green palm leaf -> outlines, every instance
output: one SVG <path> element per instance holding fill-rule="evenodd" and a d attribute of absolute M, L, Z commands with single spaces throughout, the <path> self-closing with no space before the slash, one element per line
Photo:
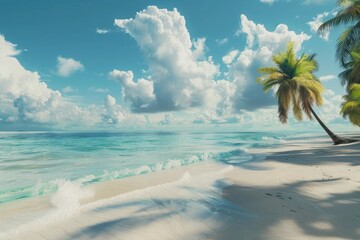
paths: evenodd
<path fill-rule="evenodd" d="M 265 92 L 277 86 L 276 96 L 278 101 L 278 116 L 281 123 L 287 123 L 289 110 L 292 109 L 295 119 L 299 120 L 303 120 L 303 112 L 308 118 L 312 119 L 311 108 L 312 104 L 321 105 L 322 103 L 322 93 L 324 89 L 320 81 L 312 73 L 318 69 L 318 65 L 315 59 L 315 55 L 310 55 L 304 54 L 299 58 L 297 58 L 294 49 L 294 43 L 290 42 L 285 52 L 280 52 L 272 57 L 276 67 L 264 67 L 257 70 L 262 74 L 256 81 L 262 85 Z"/>
<path fill-rule="evenodd" d="M 343 67 L 350 59 L 350 53 L 359 40 L 360 36 L 360 0 L 338 0 L 337 4 L 341 9 L 336 15 L 336 16 L 323 23 L 318 29 L 318 31 L 320 34 L 330 30 L 334 27 L 341 25 L 351 26 L 341 34 L 338 39 L 337 43 L 337 47 L 336 54 L 337 58 Z"/>

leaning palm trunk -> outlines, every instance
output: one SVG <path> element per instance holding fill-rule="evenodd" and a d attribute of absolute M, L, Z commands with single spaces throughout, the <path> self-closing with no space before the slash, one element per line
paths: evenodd
<path fill-rule="evenodd" d="M 316 119 L 322 127 L 330 137 L 334 143 L 334 145 L 345 144 L 350 143 L 358 141 L 357 140 L 340 137 L 333 133 L 321 120 L 317 115 L 314 110 L 313 110 L 311 106 L 310 109 L 312 113 Z"/>

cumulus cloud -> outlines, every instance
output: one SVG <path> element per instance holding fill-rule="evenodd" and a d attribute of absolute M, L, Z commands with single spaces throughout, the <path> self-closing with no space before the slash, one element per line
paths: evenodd
<path fill-rule="evenodd" d="M 295 41 L 295 50 L 297 51 L 301 48 L 301 44 L 305 41 L 310 39 L 311 37 L 304 33 L 297 34 L 293 31 L 289 30 L 287 25 L 283 24 L 278 25 L 273 32 L 267 30 L 264 25 L 255 23 L 247 18 L 243 13 L 240 17 L 240 32 L 247 34 L 247 49 L 251 48 L 256 47 L 260 49 L 264 48 L 267 53 L 270 53 L 274 51 L 283 50 L 286 45 L 289 41 Z"/>
<path fill-rule="evenodd" d="M 61 96 L 60 92 L 56 91 L 53 91 L 47 87 L 46 83 L 41 82 L 39 74 L 36 72 L 32 72 L 25 69 L 14 56 L 19 52 L 15 49 L 15 45 L 5 40 L 4 36 L 0 36 L 0 44 L 2 51 L 0 51 L 0 82 L 1 84 L 0 93 L 2 100 L 7 99 L 7 104 L 13 104 L 19 111 L 19 116 L 25 117 L 25 105 L 34 108 L 47 104 L 49 100 L 57 98 L 56 96 Z M 7 106 L 6 109 L 11 109 L 11 106 Z"/>
<path fill-rule="evenodd" d="M 73 59 L 74 58 L 66 58 L 59 56 L 57 59 L 57 71 L 58 75 L 63 77 L 67 77 L 78 71 L 83 71 L 84 69 L 84 67 L 82 63 Z"/>
<path fill-rule="evenodd" d="M 2 35 L 0 35 L 0 53 L 2 57 L 8 57 L 15 56 L 20 53 L 20 51 L 16 49 L 16 45 L 10 42 L 6 41 L 4 36 Z"/>
<path fill-rule="evenodd" d="M 125 100 L 130 102 L 132 107 L 134 111 L 141 111 L 141 109 L 145 109 L 149 107 L 155 99 L 153 82 L 145 79 L 140 79 L 136 82 L 134 82 L 134 76 L 132 71 L 122 71 L 116 69 L 109 73 L 109 78 L 117 81 L 121 84 L 123 89 L 122 94 Z"/>
<path fill-rule="evenodd" d="M 122 104 L 118 104 L 116 100 L 113 96 L 109 95 L 107 95 L 104 102 L 103 109 L 101 115 L 101 122 L 111 126 L 114 127 L 121 127 L 125 126 L 126 128 L 140 126 L 144 126 L 147 124 L 149 124 L 149 120 L 147 116 L 139 114 L 133 114 L 126 109 Z"/>
<path fill-rule="evenodd" d="M 121 122 L 126 118 L 125 115 L 123 107 L 119 105 L 116 103 L 116 99 L 112 96 L 111 95 L 107 95 L 104 102 L 104 112 L 102 115 L 102 119 L 104 123 L 111 124 L 116 124 Z"/>
<path fill-rule="evenodd" d="M 22 122 L 34 122 L 55 125 L 59 126 L 68 124 L 73 125 L 91 126 L 99 122 L 100 120 L 97 114 L 98 110 L 95 110 L 95 106 L 91 106 L 87 108 L 82 108 L 73 104 L 66 99 L 57 91 L 51 91 L 50 97 L 43 102 L 34 100 L 31 96 L 26 95 L 22 95 L 15 99 L 13 103 L 14 107 L 16 107 L 18 112 L 17 119 L 15 120 Z"/>
<path fill-rule="evenodd" d="M 230 51 L 227 55 L 223 56 L 222 60 L 225 64 L 229 65 L 227 64 L 231 64 L 238 55 L 239 54 L 239 50 L 232 50 L 234 51 Z"/>
<path fill-rule="evenodd" d="M 256 83 L 255 79 L 259 76 L 257 69 L 261 67 L 273 65 L 271 58 L 276 53 L 285 49 L 288 42 L 293 41 L 295 44 L 295 51 L 299 51 L 303 42 L 309 40 L 311 37 L 303 32 L 299 33 L 289 30 L 287 25 L 283 24 L 279 24 L 274 31 L 267 30 L 264 25 L 255 23 L 242 14 L 240 17 L 240 29 L 238 30 L 238 34 L 246 34 L 246 48 L 237 54 L 231 53 L 237 57 L 224 56 L 228 65 L 228 70 L 227 77 L 236 83 L 236 91 L 234 95 L 234 107 L 236 111 L 245 110 L 250 110 L 252 111 L 256 109 L 270 106 L 275 104 L 275 98 L 269 94 L 264 94 L 260 85 Z"/>
<path fill-rule="evenodd" d="M 0 35 L 0 97 L 0 121 L 5 122 L 33 122 L 53 124 L 61 124 L 67 121 L 76 121 L 81 122 L 85 125 L 97 120 L 97 117 L 92 115 L 93 111 L 84 109 L 76 106 L 62 96 L 60 92 L 49 88 L 46 83 L 42 82 L 39 74 L 25 69 L 14 56 L 20 52 L 15 49 L 16 45 L 6 41 L 4 36 Z"/>
<path fill-rule="evenodd" d="M 176 9 L 170 10 L 164 9 L 160 9 L 155 6 L 149 6 L 144 10 L 136 14 L 135 18 L 125 19 L 115 19 L 115 25 L 122 29 L 134 39 L 144 53 L 147 62 L 149 66 L 148 72 L 152 78 L 134 80 L 132 72 L 116 70 L 110 73 L 110 76 L 115 77 L 122 85 L 124 99 L 130 102 L 133 110 L 140 112 L 148 112 L 167 111 L 185 109 L 195 107 L 215 107 L 222 102 L 222 92 L 227 90 L 218 88 L 225 87 L 226 83 L 222 83 L 213 80 L 219 73 L 219 67 L 213 62 L 211 57 L 205 58 L 205 37 L 192 41 L 188 32 L 185 19 Z"/>

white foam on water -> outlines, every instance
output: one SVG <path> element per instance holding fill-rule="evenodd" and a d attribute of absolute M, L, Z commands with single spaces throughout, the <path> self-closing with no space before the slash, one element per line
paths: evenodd
<path fill-rule="evenodd" d="M 172 169 L 177 168 L 184 166 L 201 162 L 207 161 L 212 158 L 212 153 L 203 153 L 199 154 L 193 155 L 187 158 L 181 159 L 170 159 L 166 161 L 132 168 L 127 168 L 119 170 L 111 171 L 105 171 L 99 175 L 87 175 L 83 177 L 73 180 L 72 182 L 81 184 L 81 186 L 96 182 L 101 182 L 133 176 L 157 172 L 164 170 Z M 11 191 L 5 192 L 1 194 L 0 198 L 6 201 L 19 195 L 26 194 L 26 198 L 40 196 L 58 191 L 59 183 L 66 180 L 61 179 L 57 179 L 49 181 L 42 181 L 40 178 L 35 185 L 18 190 L 18 192 Z"/>
<path fill-rule="evenodd" d="M 286 140 L 282 138 L 277 138 L 268 136 L 264 136 L 262 137 L 261 138 L 262 142 L 268 144 L 273 145 L 271 144 L 280 143 L 284 143 L 288 142 Z"/>
<path fill-rule="evenodd" d="M 84 199 L 91 198 L 94 194 L 91 190 L 83 188 L 81 188 L 81 184 L 76 182 L 72 182 L 65 180 L 59 180 L 59 184 L 58 182 L 59 187 L 57 192 L 52 196 L 51 201 L 51 202 L 56 208 L 61 209 L 66 209 L 66 211 L 75 211 L 79 210 L 80 206 L 80 200 Z"/>
<path fill-rule="evenodd" d="M 81 208 L 80 200 L 90 198 L 95 194 L 91 190 L 84 188 L 82 188 L 80 182 L 72 182 L 62 179 L 58 179 L 53 181 L 52 180 L 52 184 L 56 184 L 58 188 L 57 192 L 51 197 L 50 201 L 53 206 L 53 208 L 45 213 L 41 216 L 34 220 L 27 223 L 20 223 L 16 228 L 0 234 L 0 239 L 15 239 L 18 234 L 26 232 L 30 232 L 42 226 L 48 225 L 57 221 L 63 220 L 73 216 L 79 213 Z"/>
<path fill-rule="evenodd" d="M 204 153 L 197 155 L 193 155 L 185 159 L 170 159 L 166 161 L 161 163 L 157 163 L 150 165 L 144 165 L 134 168 L 126 168 L 121 170 L 111 171 L 113 172 L 106 171 L 100 176 L 93 176 L 94 179 L 97 178 L 101 181 L 107 181 L 121 178 L 129 176 L 133 176 L 150 173 L 165 170 L 177 168 L 188 165 L 193 164 L 200 162 L 208 161 L 213 156 L 209 153 Z M 91 177 L 85 181 L 81 181 L 82 183 L 91 182 Z"/>
<path fill-rule="evenodd" d="M 147 173 L 151 173 L 152 171 L 152 170 L 149 166 L 145 165 L 140 167 L 139 167 L 133 170 L 134 175 L 138 175 Z"/>
<path fill-rule="evenodd" d="M 38 230 L 44 229 L 48 226 L 69 218 L 76 218 L 80 223 L 83 219 L 98 219 L 96 216 L 92 218 L 92 214 L 99 214 L 106 217 L 108 212 L 101 213 L 104 209 L 115 204 L 124 204 L 129 203 L 133 206 L 138 203 L 140 209 L 145 208 L 147 214 L 163 212 L 164 216 L 175 214 L 176 218 L 170 218 L 165 221 L 171 224 L 180 224 L 181 231 L 186 231 L 193 226 L 190 223 L 197 225 L 202 224 L 205 226 L 218 227 L 227 225 L 233 222 L 234 215 L 244 214 L 242 210 L 238 209 L 221 198 L 222 188 L 232 184 L 224 179 L 224 174 L 232 170 L 232 165 L 228 167 L 197 176 L 191 176 L 190 172 L 185 172 L 179 180 L 169 183 L 162 184 L 122 194 L 108 199 L 104 199 L 82 205 L 80 205 L 79 200 L 93 195 L 78 184 L 66 181 L 59 183 L 59 188 L 58 192 L 54 194 L 51 200 L 55 208 L 44 216 L 4 233 L 0 234 L 1 239 L 16 239 L 17 236 Z M 126 233 L 128 226 L 119 226 L 119 231 L 124 231 L 123 235 L 126 240 Z M 153 235 L 148 237 L 148 239 L 160 239 Z M 126 217 L 136 217 L 131 214 Z M 181 222 L 177 222 L 180 218 Z"/>
<path fill-rule="evenodd" d="M 163 164 L 162 169 L 166 169 L 164 170 L 170 169 L 177 168 L 182 166 L 181 161 L 182 160 L 178 160 L 174 159 L 175 160 L 170 160 Z"/>

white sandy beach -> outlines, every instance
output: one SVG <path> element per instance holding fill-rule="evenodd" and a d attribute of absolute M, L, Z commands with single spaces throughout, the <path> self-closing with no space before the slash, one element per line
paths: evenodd
<path fill-rule="evenodd" d="M 307 143 L 294 141 L 271 151 L 266 159 L 241 164 L 237 166 L 230 166 L 211 162 L 207 162 L 171 170 L 91 185 L 85 188 L 65 184 L 61 190 L 53 196 L 20 201 L 0 206 L 0 238 L 7 239 L 148 239 L 311 239 L 360 239 L 360 143 L 333 147 L 329 141 L 310 138 Z"/>

